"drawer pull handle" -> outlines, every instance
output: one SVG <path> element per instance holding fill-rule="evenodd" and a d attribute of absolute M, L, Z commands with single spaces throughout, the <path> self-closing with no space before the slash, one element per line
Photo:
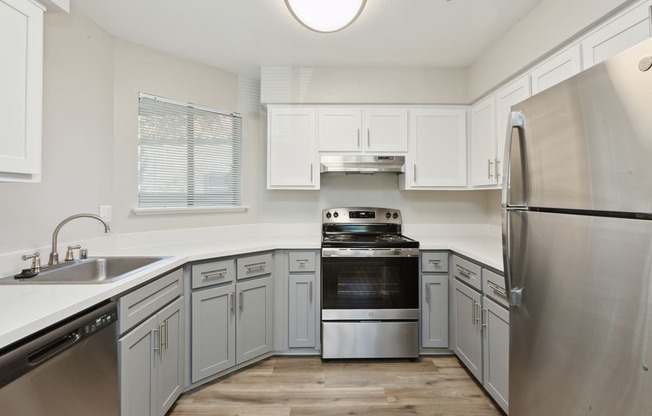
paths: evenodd
<path fill-rule="evenodd" d="M 433 259 L 429 260 L 429 263 L 435 266 L 439 266 L 441 262 L 441 260 L 436 259 Z"/>
<path fill-rule="evenodd" d="M 503 289 L 496 285 L 492 283 L 488 283 L 488 285 L 490 288 L 490 289 L 504 297 L 506 297 L 507 294 L 505 289 Z"/>
<path fill-rule="evenodd" d="M 482 308 L 482 313 L 481 318 L 482 316 L 481 323 L 481 327 L 486 328 L 488 325 L 488 318 L 487 320 L 488 309 L 486 308 Z"/>
<path fill-rule="evenodd" d="M 227 269 L 225 268 L 213 271 L 206 272 L 202 272 L 203 279 L 206 280 L 216 278 L 221 278 L 225 277 L 227 273 Z"/>
<path fill-rule="evenodd" d="M 313 283 L 311 280 L 309 283 L 309 302 L 312 303 L 313 301 Z"/>
<path fill-rule="evenodd" d="M 458 265 L 457 267 L 458 269 L 459 274 L 460 274 L 464 277 L 471 278 L 472 272 L 466 269 L 465 269 Z"/>
<path fill-rule="evenodd" d="M 233 314 L 235 310 L 234 303 L 235 305 L 235 292 L 232 292 L 230 296 L 231 296 L 231 304 L 230 309 Z"/>
<path fill-rule="evenodd" d="M 243 310 L 244 305 L 243 298 L 243 293 L 242 289 L 239 293 L 239 308 L 242 312 Z"/>
<path fill-rule="evenodd" d="M 252 272 L 265 270 L 266 266 L 266 262 L 261 262 L 259 263 L 252 264 L 248 265 L 245 265 L 245 269 L 246 268 L 248 273 Z"/>

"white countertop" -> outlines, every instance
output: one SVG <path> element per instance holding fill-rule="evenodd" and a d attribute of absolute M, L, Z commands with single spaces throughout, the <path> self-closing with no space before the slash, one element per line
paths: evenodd
<path fill-rule="evenodd" d="M 114 239 L 106 247 L 92 251 L 91 255 L 101 256 L 120 255 L 144 255 L 171 256 L 155 266 L 133 274 L 114 283 L 65 285 L 61 284 L 0 285 L 0 349 L 25 337 L 110 298 L 116 297 L 166 272 L 193 261 L 277 249 L 320 249 L 320 232 L 302 233 L 290 235 L 280 232 L 282 227 L 245 227 L 247 236 L 234 237 L 235 225 L 219 239 L 194 241 L 188 238 L 189 230 L 180 231 L 175 238 L 160 239 L 161 233 L 149 233 L 149 238 L 140 236 Z M 502 270 L 502 252 L 500 239 L 481 231 L 477 235 L 449 233 L 445 234 L 409 235 L 420 241 L 422 250 L 452 250 L 498 270 Z M 175 233 L 167 231 L 165 237 L 169 237 Z M 175 241 L 166 244 L 160 241 Z M 208 233 L 198 232 L 204 236 Z"/>

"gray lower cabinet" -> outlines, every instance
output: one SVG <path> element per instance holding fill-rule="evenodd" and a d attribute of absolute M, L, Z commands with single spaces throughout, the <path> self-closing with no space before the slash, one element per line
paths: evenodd
<path fill-rule="evenodd" d="M 455 353 L 477 379 L 482 383 L 482 338 L 481 309 L 482 295 L 475 290 L 455 279 L 454 281 L 453 300 L 454 307 L 453 320 L 453 329 L 455 336 Z"/>
<path fill-rule="evenodd" d="M 449 298 L 448 251 L 429 251 L 421 253 L 421 348 L 449 348 Z"/>
<path fill-rule="evenodd" d="M 508 412 L 509 367 L 509 311 L 486 296 L 483 297 L 483 311 L 484 315 L 483 320 L 484 325 L 483 338 L 483 366 L 483 383 L 484 387 L 505 412 Z"/>
<path fill-rule="evenodd" d="M 183 339 L 183 296 L 168 305 L 120 338 L 118 342 L 120 372 L 120 400 L 121 416 L 162 416 L 168 411 L 182 391 Z"/>
<path fill-rule="evenodd" d="M 289 348 L 308 347 L 314 348 L 316 345 L 316 301 L 315 290 L 316 284 L 315 274 L 289 274 Z"/>
<path fill-rule="evenodd" d="M 191 381 L 194 383 L 271 351 L 273 347 L 273 295 L 272 258 L 270 254 L 264 254 L 195 264 L 192 269 L 193 291 L 191 297 Z M 205 275 L 216 276 L 213 283 L 208 283 Z M 238 265 L 236 274 L 236 259 Z"/>

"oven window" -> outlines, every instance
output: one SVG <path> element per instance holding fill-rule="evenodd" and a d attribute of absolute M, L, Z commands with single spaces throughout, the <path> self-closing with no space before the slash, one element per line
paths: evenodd
<path fill-rule="evenodd" d="M 418 309 L 418 258 L 414 257 L 346 258 L 342 257 L 327 257 L 322 259 L 322 279 L 323 309 Z"/>

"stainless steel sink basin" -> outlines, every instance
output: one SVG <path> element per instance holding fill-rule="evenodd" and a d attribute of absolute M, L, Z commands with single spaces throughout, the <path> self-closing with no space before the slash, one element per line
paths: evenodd
<path fill-rule="evenodd" d="M 59 265 L 44 269 L 36 276 L 29 278 L 15 278 L 12 276 L 0 279 L 0 284 L 94 284 L 109 283 L 117 281 L 158 262 L 168 258 L 169 257 L 97 257 L 63 263 Z"/>

